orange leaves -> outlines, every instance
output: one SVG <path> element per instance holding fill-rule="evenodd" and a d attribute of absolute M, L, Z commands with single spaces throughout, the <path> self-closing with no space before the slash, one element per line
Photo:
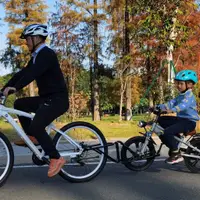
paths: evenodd
<path fill-rule="evenodd" d="M 76 93 L 70 96 L 69 101 L 70 107 L 68 112 L 72 115 L 73 118 L 80 117 L 81 114 L 86 114 L 85 112 L 89 111 L 88 110 L 88 105 L 89 97 L 83 94 L 85 93 L 81 92 L 78 92 L 80 93 Z"/>
<path fill-rule="evenodd" d="M 4 60 L 4 62 L 12 63 L 12 68 L 24 67 L 27 62 L 28 57 L 26 56 L 28 52 L 26 45 L 24 40 L 19 39 L 19 37 L 24 27 L 25 26 L 32 23 L 42 23 L 46 22 L 46 17 L 47 13 L 43 11 L 48 7 L 46 6 L 42 0 L 10 0 L 12 1 L 7 1 L 5 2 L 5 6 L 6 12 L 5 21 L 8 22 L 9 27 L 9 31 L 7 35 L 9 45 L 5 51 L 5 55 L 7 55 L 9 60 Z M 12 47 L 12 51 L 10 51 L 9 47 Z"/>

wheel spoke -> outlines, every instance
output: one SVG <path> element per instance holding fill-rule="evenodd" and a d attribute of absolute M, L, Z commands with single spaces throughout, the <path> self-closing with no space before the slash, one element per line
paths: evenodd
<path fill-rule="evenodd" d="M 2 186 L 4 184 L 12 170 L 14 160 L 14 156 L 12 147 L 9 141 L 4 135 L 0 133 L 0 186 Z"/>
<path fill-rule="evenodd" d="M 190 165 L 195 166 L 197 165 L 195 164 L 197 164 L 199 160 L 197 158 L 194 162 L 190 162 L 193 164 Z"/>
<path fill-rule="evenodd" d="M 122 157 L 124 161 L 125 166 L 130 169 L 138 171 L 139 170 L 143 170 L 149 167 L 153 161 L 154 159 L 154 157 L 149 157 L 149 155 L 153 155 L 152 156 L 155 154 L 155 150 L 153 144 L 149 143 L 146 148 L 143 155 L 141 155 L 141 150 L 144 143 L 145 139 L 144 137 L 138 137 L 134 138 L 130 138 L 126 143 L 125 141 L 125 145 L 122 149 Z"/>
<path fill-rule="evenodd" d="M 200 171 L 200 165 L 199 163 L 200 159 L 191 157 L 184 157 L 185 161 L 185 163 L 187 167 L 191 172 L 196 173 Z M 200 156 L 200 153 L 199 152 L 195 150 L 195 148 L 199 148 L 200 144 L 200 141 L 198 140 L 192 139 L 190 142 L 194 148 L 192 148 L 188 147 L 186 151 L 186 155 L 187 154 L 195 156 Z"/>
<path fill-rule="evenodd" d="M 83 180 L 87 180 L 98 174 L 103 168 L 106 162 L 106 158 L 104 154 L 105 153 L 107 153 L 107 149 L 105 140 L 102 134 L 98 132 L 98 129 L 96 130 L 92 128 L 92 125 L 88 125 L 76 124 L 74 126 L 66 128 L 66 130 L 64 130 L 65 134 L 69 136 L 81 146 L 83 150 L 79 155 L 70 159 L 70 157 L 66 157 L 67 163 L 68 164 L 64 166 L 62 170 L 62 177 L 63 177 L 72 181 L 78 182 L 82 182 Z M 61 135 L 60 136 L 56 142 L 56 148 L 57 148 L 59 152 L 64 151 L 69 151 L 69 149 L 72 153 L 73 151 L 79 153 L 76 148 L 72 145 Z"/>

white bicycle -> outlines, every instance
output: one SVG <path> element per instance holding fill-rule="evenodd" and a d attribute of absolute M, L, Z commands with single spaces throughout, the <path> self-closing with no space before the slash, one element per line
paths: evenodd
<path fill-rule="evenodd" d="M 53 142 L 62 157 L 63 156 L 67 160 L 67 164 L 62 168 L 59 174 L 61 177 L 71 182 L 83 182 L 88 181 L 92 179 L 98 175 L 103 169 L 106 163 L 108 150 L 107 144 L 104 136 L 100 130 L 92 124 L 86 122 L 79 121 L 70 123 L 59 129 L 52 123 L 45 128 L 48 134 L 54 133 L 53 138 Z M 35 115 L 31 114 L 11 108 L 5 106 L 6 97 L 0 93 L 0 116 L 6 119 L 8 123 L 10 123 L 16 131 L 19 136 L 24 140 L 28 148 L 33 152 L 32 159 L 34 164 L 38 165 L 42 165 L 49 164 L 49 158 L 44 152 L 40 146 L 35 146 L 19 125 L 13 118 L 10 114 L 14 114 L 32 119 Z M 14 162 L 14 154 L 12 146 L 9 140 L 4 134 L 0 132 L 0 187 L 4 184 L 8 178 L 12 170 Z"/>

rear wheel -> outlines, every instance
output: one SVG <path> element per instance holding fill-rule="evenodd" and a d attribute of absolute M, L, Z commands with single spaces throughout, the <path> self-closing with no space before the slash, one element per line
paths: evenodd
<path fill-rule="evenodd" d="M 200 172 L 200 160 L 199 158 L 185 157 L 184 158 L 185 164 L 186 166 L 191 172 L 196 173 Z M 200 153 L 196 151 L 192 148 L 188 147 L 185 153 L 188 154 L 195 156 L 200 156 Z M 190 144 L 191 142 L 191 146 L 192 145 L 199 150 L 200 150 L 200 140 L 192 139 L 194 140 L 191 140 Z"/>
<path fill-rule="evenodd" d="M 63 168 L 60 173 L 63 178 L 72 182 L 83 182 L 88 181 L 97 176 L 103 169 L 106 163 L 107 158 L 105 154 L 107 154 L 108 150 L 106 141 L 103 135 L 99 129 L 93 125 L 89 123 L 85 122 L 74 122 L 65 126 L 61 129 L 65 134 L 69 136 L 80 145 L 83 149 L 82 153 L 76 156 L 66 157 L 67 163 Z M 67 140 L 64 136 L 57 132 L 53 140 L 57 150 L 61 153 L 63 151 L 71 153 L 78 152 L 79 150 Z"/>
<path fill-rule="evenodd" d="M 0 186 L 3 186 L 8 178 L 13 168 L 14 160 L 14 156 L 13 149 L 9 141 L 6 136 L 2 133 L 0 131 Z"/>
<path fill-rule="evenodd" d="M 153 144 L 150 140 L 145 150 L 144 155 L 142 155 L 140 154 L 142 146 L 143 146 L 145 141 L 145 137 L 140 137 L 140 136 L 138 137 L 134 137 L 127 140 L 124 144 L 125 146 L 122 147 L 121 156 L 125 166 L 129 169 L 135 171 L 141 171 L 146 169 L 153 163 L 155 154 L 155 149 Z"/>

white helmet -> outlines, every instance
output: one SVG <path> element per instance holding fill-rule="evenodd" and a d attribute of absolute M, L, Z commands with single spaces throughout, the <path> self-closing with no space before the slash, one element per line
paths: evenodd
<path fill-rule="evenodd" d="M 42 24 L 33 24 L 26 26 L 20 37 L 21 39 L 25 39 L 25 37 L 30 36 L 35 36 L 39 35 L 45 37 L 45 39 L 48 35 L 47 26 Z"/>

